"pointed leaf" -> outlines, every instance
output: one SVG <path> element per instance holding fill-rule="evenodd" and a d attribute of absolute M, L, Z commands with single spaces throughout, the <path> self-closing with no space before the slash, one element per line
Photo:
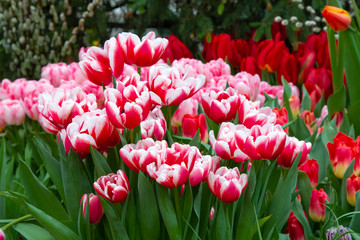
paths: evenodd
<path fill-rule="evenodd" d="M 30 223 L 19 223 L 17 224 L 12 227 L 26 239 L 29 240 L 40 240 L 38 239 L 45 240 L 53 240 L 55 239 L 48 231 L 41 227 L 37 225 Z"/>

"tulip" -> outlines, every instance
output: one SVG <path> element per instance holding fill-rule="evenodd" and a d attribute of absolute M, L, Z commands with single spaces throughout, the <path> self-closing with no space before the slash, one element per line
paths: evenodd
<path fill-rule="evenodd" d="M 281 60 L 281 62 L 279 68 L 277 72 L 277 80 L 280 85 L 282 85 L 282 77 L 288 82 L 292 82 L 293 84 L 297 84 L 298 82 L 298 75 L 300 70 L 297 58 L 292 54 L 286 54 Z"/>
<path fill-rule="evenodd" d="M 222 34 L 216 35 L 214 35 L 211 44 L 211 48 L 213 59 L 217 60 L 215 59 L 221 58 L 226 61 L 228 61 L 231 59 L 232 55 L 231 42 L 231 38 L 229 34 L 223 33 Z"/>
<path fill-rule="evenodd" d="M 0 229 L 0 240 L 6 240 L 6 237 L 4 232 Z"/>
<path fill-rule="evenodd" d="M 237 110 L 239 106 L 240 96 L 233 88 L 230 87 L 225 90 L 217 92 L 213 90 L 203 93 L 201 96 L 200 102 L 203 108 L 205 113 L 210 119 L 216 123 L 220 123 L 224 122 L 229 121 L 235 118 Z"/>
<path fill-rule="evenodd" d="M 287 111 L 285 107 L 280 108 L 282 109 L 274 108 L 272 110 L 276 115 L 276 120 L 275 124 L 278 124 L 283 125 L 287 123 L 288 123 L 288 115 Z"/>
<path fill-rule="evenodd" d="M 20 125 L 24 122 L 25 118 L 26 117 L 25 112 L 21 105 L 20 101 L 18 100 L 5 99 L 5 100 L 0 101 L 0 129 L 4 128 L 7 125 Z"/>
<path fill-rule="evenodd" d="M 209 214 L 210 221 L 212 221 L 214 216 L 215 211 L 214 207 L 212 207 Z"/>
<path fill-rule="evenodd" d="M 149 113 L 146 119 L 140 123 L 141 133 L 143 139 L 156 137 L 157 140 L 162 140 L 165 136 L 166 128 L 167 130 L 166 122 L 165 118 L 159 106 L 157 106 L 151 111 Z"/>
<path fill-rule="evenodd" d="M 296 96 L 291 96 L 289 99 L 290 106 L 293 118 L 294 119 L 298 118 L 297 117 L 300 113 L 300 98 Z"/>
<path fill-rule="evenodd" d="M 324 222 L 325 218 L 325 214 L 326 206 L 325 207 L 326 199 L 329 203 L 330 201 L 328 196 L 324 190 L 322 189 L 319 190 L 313 189 L 311 195 L 309 209 L 309 215 L 311 219 L 315 222 Z"/>
<path fill-rule="evenodd" d="M 61 80 L 68 80 L 68 66 L 66 63 L 60 62 L 61 63 L 56 63 L 48 64 L 41 69 L 41 78 L 49 80 L 50 83 L 55 87 L 59 87 L 61 83 Z"/>
<path fill-rule="evenodd" d="M 300 115 L 300 119 L 301 118 L 303 119 L 305 124 L 309 130 L 312 135 L 314 128 L 313 124 L 316 120 L 314 112 L 312 112 L 308 110 L 304 110 Z"/>
<path fill-rule="evenodd" d="M 320 92 L 324 91 L 326 100 L 332 93 L 332 75 L 330 70 L 329 69 L 321 68 L 314 68 L 309 71 L 309 73 L 305 81 L 305 84 L 313 84 L 319 87 L 320 88 Z M 312 91 L 308 91 L 310 95 L 310 93 Z"/>
<path fill-rule="evenodd" d="M 307 83 L 305 82 L 304 86 L 308 92 L 310 96 L 311 106 L 311 111 L 314 111 L 316 106 L 318 102 L 321 98 L 323 93 L 322 89 L 317 85 L 312 83 Z"/>
<path fill-rule="evenodd" d="M 241 63 L 242 59 L 248 57 L 249 55 L 249 48 L 248 44 L 245 40 L 241 39 L 236 39 L 238 40 L 233 40 L 231 41 L 232 55 L 230 61 L 233 67 L 239 68 Z"/>
<path fill-rule="evenodd" d="M 183 117 L 187 114 L 194 115 L 198 115 L 198 108 L 199 102 L 193 98 L 189 98 L 191 99 L 187 99 L 180 103 L 179 107 L 177 109 L 172 117 L 171 122 L 172 127 L 179 127 L 182 125 L 182 121 Z"/>
<path fill-rule="evenodd" d="M 165 50 L 168 45 L 168 40 L 164 38 L 156 38 L 155 33 L 151 32 L 142 37 L 141 41 L 137 35 L 128 32 L 124 32 L 117 35 L 117 43 L 121 50 L 125 63 L 139 67 L 147 67 L 152 65 L 156 63 L 161 57 Z"/>
<path fill-rule="evenodd" d="M 169 105 L 179 105 L 183 101 L 193 96 L 205 83 L 205 75 L 200 74 L 195 77 L 186 75 L 182 73 L 183 69 L 182 67 L 171 67 L 162 65 L 150 67 L 148 80 L 149 82 L 149 90 L 151 95 L 151 99 L 155 104 L 164 106 Z"/>
<path fill-rule="evenodd" d="M 190 174 L 190 184 L 192 187 L 197 185 L 206 180 L 213 166 L 213 159 L 215 158 L 219 158 L 218 156 L 214 156 L 206 155 L 207 156 L 203 156 L 200 158 L 196 159 L 194 166 Z"/>
<path fill-rule="evenodd" d="M 94 188 L 98 194 L 109 201 L 113 203 L 119 202 L 123 202 L 126 198 L 128 195 L 130 191 L 130 184 L 128 179 L 126 175 L 122 170 L 118 170 L 116 174 L 112 173 L 108 174 L 107 176 L 103 176 L 99 178 L 98 179 L 94 184 Z"/>
<path fill-rule="evenodd" d="M 83 60 L 79 62 L 80 67 L 83 72 L 87 77 L 93 83 L 101 86 L 110 84 L 112 81 L 112 76 L 113 76 L 107 51 L 101 48 L 97 47 L 92 47 L 82 56 Z"/>
<path fill-rule="evenodd" d="M 146 169 L 147 165 L 156 161 L 158 155 L 162 155 L 160 153 L 164 152 L 168 145 L 166 141 L 155 141 L 151 138 L 147 138 L 139 141 L 135 144 L 128 144 L 122 147 L 119 152 L 121 158 L 128 167 L 132 170 L 137 173 L 140 171 L 147 173 Z"/>
<path fill-rule="evenodd" d="M 191 52 L 186 46 L 183 42 L 180 41 L 177 37 L 172 34 L 170 34 L 170 35 L 168 38 L 169 43 L 165 50 L 165 51 L 161 58 L 162 59 L 163 59 L 165 63 L 168 60 L 172 63 L 174 60 L 184 58 L 193 58 L 193 54 Z"/>
<path fill-rule="evenodd" d="M 305 164 L 300 167 L 299 166 L 299 170 L 305 172 L 307 175 L 310 181 L 310 183 L 313 189 L 315 189 L 318 183 L 319 167 L 317 160 L 313 159 L 309 159 L 309 160 L 305 162 Z"/>
<path fill-rule="evenodd" d="M 210 172 L 207 179 L 207 183 L 209 188 L 214 195 L 219 199 L 227 203 L 231 203 L 238 200 L 241 195 L 244 191 L 247 185 L 248 181 L 248 176 L 245 174 L 240 174 L 240 173 L 237 167 L 230 169 L 226 167 L 221 167 L 215 172 Z"/>
<path fill-rule="evenodd" d="M 299 49 L 294 53 L 294 55 L 298 61 L 299 65 L 299 73 L 298 82 L 296 83 L 302 84 L 305 80 L 310 70 L 314 67 L 315 63 L 316 54 L 315 53 L 313 50 L 307 49 L 304 43 L 303 43 L 299 45 Z"/>
<path fill-rule="evenodd" d="M 352 174 L 347 180 L 346 182 L 347 198 L 348 203 L 352 206 L 356 206 L 356 193 L 359 189 L 360 191 L 360 177 L 359 177 L 354 174 Z"/>
<path fill-rule="evenodd" d="M 103 209 L 101 203 L 100 198 L 92 193 L 88 194 L 84 194 L 81 199 L 80 202 L 82 203 L 83 211 L 83 216 L 85 219 L 85 215 L 87 206 L 87 201 L 89 201 L 89 208 L 90 223 L 93 224 L 97 224 L 101 219 L 103 215 Z"/>
<path fill-rule="evenodd" d="M 300 160 L 298 165 L 299 167 L 305 163 L 308 159 L 308 153 L 310 152 L 312 144 L 309 142 L 299 141 L 297 138 L 293 137 L 289 137 L 289 142 L 284 148 L 277 160 L 277 163 L 281 166 L 285 168 L 290 168 L 300 152 L 301 150 L 301 155 Z"/>
<path fill-rule="evenodd" d="M 151 102 L 150 93 L 148 92 L 146 87 L 141 91 L 141 85 L 135 86 L 133 85 L 125 86 L 120 82 L 119 82 L 116 89 L 112 88 L 106 89 L 104 93 L 105 99 L 105 109 L 110 121 L 118 128 L 128 128 L 132 129 L 139 125 L 148 115 L 150 110 Z"/>
<path fill-rule="evenodd" d="M 288 49 L 285 44 L 284 41 L 276 42 L 273 40 L 263 40 L 258 46 L 256 53 L 258 62 L 261 69 L 271 73 L 278 71 L 282 57 L 288 53 Z"/>
<path fill-rule="evenodd" d="M 262 74 L 261 69 L 260 69 L 257 61 L 254 57 L 250 56 L 246 57 L 241 60 L 240 69 L 242 71 L 248 72 L 248 73 L 253 75 L 258 74 L 261 78 Z"/>
<path fill-rule="evenodd" d="M 260 77 L 256 74 L 257 75 L 252 75 L 246 72 L 241 72 L 237 74 L 236 73 L 235 77 L 231 77 L 228 79 L 228 83 L 230 87 L 234 88 L 238 93 L 246 96 L 248 100 L 254 101 L 257 99 L 260 89 L 260 81 L 261 83 Z"/>
<path fill-rule="evenodd" d="M 325 7 L 322 12 L 322 14 L 326 21 L 334 31 L 343 31 L 347 29 L 351 23 L 351 18 L 349 12 L 340 8 L 335 7 L 331 6 L 325 6 Z"/>
<path fill-rule="evenodd" d="M 281 24 L 281 21 L 273 21 L 272 25 L 271 26 L 271 33 L 272 39 L 276 39 L 278 40 L 285 41 L 286 39 L 287 33 L 286 29 L 286 25 Z"/>
<path fill-rule="evenodd" d="M 242 98 L 241 97 L 238 113 L 239 121 L 237 123 L 242 124 L 248 128 L 250 128 L 255 125 L 259 125 L 262 126 L 266 124 L 266 123 L 270 123 L 274 124 L 276 121 L 276 115 L 272 110 L 270 107 L 264 107 L 260 108 L 259 106 L 259 102 L 252 102 L 246 99 Z"/>
<path fill-rule="evenodd" d="M 269 159 L 271 160 L 277 158 L 282 151 L 287 141 L 287 135 L 284 131 L 280 125 L 266 124 L 264 126 L 254 125 L 253 127 L 249 128 L 240 125 L 236 130 L 235 135 L 235 140 L 238 147 L 253 160 L 265 159 Z"/>
<path fill-rule="evenodd" d="M 333 140 L 333 143 L 329 142 L 327 144 L 327 148 L 329 152 L 330 162 L 332 164 L 334 173 L 336 177 L 342 179 L 345 173 L 345 172 L 352 161 L 354 157 L 354 151 L 355 143 L 352 138 L 348 136 L 341 132 L 339 132 L 335 137 Z"/>
<path fill-rule="evenodd" d="M 182 120 L 182 134 L 183 136 L 193 138 L 196 134 L 199 129 L 200 133 L 199 138 L 202 142 L 207 143 L 208 141 L 208 132 L 205 115 L 203 114 L 197 115 L 195 115 L 185 114 Z"/>
<path fill-rule="evenodd" d="M 250 159 L 249 156 L 248 156 L 237 147 L 235 139 L 235 131 L 241 126 L 237 125 L 237 126 L 230 122 L 225 122 L 221 124 L 218 134 L 217 138 L 216 140 L 214 134 L 213 130 L 210 131 L 209 136 L 210 143 L 216 154 L 222 158 L 223 159 L 232 159 L 237 162 L 240 162 L 245 161 Z"/>
<path fill-rule="evenodd" d="M 113 37 L 111 38 L 105 42 L 105 49 L 107 50 L 107 54 L 109 59 L 109 64 L 113 74 L 115 78 L 119 78 L 122 73 L 124 68 L 124 60 L 121 51 L 120 46 L 119 46 L 115 37 Z"/>
<path fill-rule="evenodd" d="M 304 230 L 303 227 L 296 217 L 291 210 L 290 215 L 290 216 L 289 216 L 286 230 L 289 234 L 289 236 L 290 240 L 305 240 Z"/>
<path fill-rule="evenodd" d="M 231 70 L 229 64 L 226 63 L 223 59 L 219 58 L 219 59 L 210 61 L 205 64 L 201 64 L 203 65 L 203 74 L 205 75 L 206 79 L 206 85 L 207 87 L 207 82 L 213 78 L 218 77 L 222 77 L 231 75 Z M 199 72 L 201 73 L 201 68 L 200 66 Z"/>
<path fill-rule="evenodd" d="M 158 151 L 157 156 L 156 162 L 153 162 L 146 166 L 147 174 L 152 178 L 162 185 L 168 188 L 172 188 L 183 185 L 188 181 L 190 173 L 194 167 L 194 163 L 201 157 L 200 151 L 196 147 L 192 147 L 188 145 L 182 145 L 175 142 L 171 147 L 166 149 L 163 151 Z"/>

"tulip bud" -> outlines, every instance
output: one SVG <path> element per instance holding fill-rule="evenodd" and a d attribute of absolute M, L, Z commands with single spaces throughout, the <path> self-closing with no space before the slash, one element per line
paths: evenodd
<path fill-rule="evenodd" d="M 325 211 L 326 209 L 325 202 L 326 204 L 325 199 L 329 202 L 330 201 L 328 196 L 324 190 L 322 189 L 319 190 L 313 189 L 311 195 L 310 203 L 309 208 L 309 214 L 311 219 L 315 222 L 324 222 L 325 218 Z"/>
<path fill-rule="evenodd" d="M 296 96 L 295 97 L 294 95 L 289 98 L 290 107 L 292 112 L 293 119 L 296 119 L 297 117 L 300 113 L 300 98 Z"/>
<path fill-rule="evenodd" d="M 359 189 L 360 191 L 360 177 L 358 177 L 354 174 L 353 174 L 347 179 L 346 184 L 347 196 L 347 200 L 350 205 L 355 206 L 356 204 L 356 193 Z"/>
<path fill-rule="evenodd" d="M 213 206 L 210 211 L 209 218 L 210 216 L 210 221 L 212 221 L 214 216 L 215 210 Z"/>
<path fill-rule="evenodd" d="M 3 231 L 0 229 L 0 240 L 6 240 L 6 237 Z"/>
<path fill-rule="evenodd" d="M 182 132 L 183 136 L 193 138 L 198 130 L 199 129 L 200 130 L 200 134 L 199 136 L 202 142 L 207 143 L 208 141 L 208 133 L 207 128 L 206 119 L 204 114 L 197 115 L 193 115 L 187 114 L 183 117 L 182 122 Z"/>
<path fill-rule="evenodd" d="M 88 197 L 89 197 L 89 209 L 90 223 L 93 224 L 97 224 L 101 219 L 103 215 L 103 209 L 100 200 L 100 198 L 92 193 L 90 193 L 89 196 L 86 194 L 83 195 L 80 201 L 82 203 L 83 211 L 83 216 L 85 219 L 85 214 L 87 205 Z"/>
<path fill-rule="evenodd" d="M 351 18 L 349 12 L 340 8 L 335 7 L 331 6 L 325 6 L 324 10 L 322 12 L 323 17 L 327 20 L 326 21 L 334 31 L 342 31 L 347 29 L 351 23 Z"/>
<path fill-rule="evenodd" d="M 292 240 L 305 240 L 304 230 L 303 227 L 296 217 L 291 210 L 288 220 L 288 222 L 286 230 L 289 234 L 289 238 Z"/>
<path fill-rule="evenodd" d="M 300 167 L 299 166 L 299 170 L 305 172 L 307 175 L 310 181 L 310 183 L 313 189 L 315 189 L 318 183 L 319 166 L 318 162 L 314 159 L 309 159 L 311 160 L 306 161 L 306 163 Z"/>

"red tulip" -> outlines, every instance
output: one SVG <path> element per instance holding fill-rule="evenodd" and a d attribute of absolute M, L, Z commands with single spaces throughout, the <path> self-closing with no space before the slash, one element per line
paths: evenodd
<path fill-rule="evenodd" d="M 306 81 L 304 85 L 306 89 L 310 96 L 311 106 L 311 111 L 314 111 L 316 106 L 316 105 L 321 98 L 323 93 L 322 89 L 317 85 L 313 83 L 306 83 Z"/>
<path fill-rule="evenodd" d="M 298 83 L 301 84 L 304 82 L 310 70 L 314 67 L 316 55 L 314 51 L 307 48 L 306 49 L 305 43 L 301 43 L 303 44 L 299 44 L 299 48 L 294 54 L 294 55 L 298 61 L 299 67 Z"/>
<path fill-rule="evenodd" d="M 288 82 L 293 82 L 291 83 L 296 84 L 298 83 L 299 65 L 297 58 L 294 55 L 290 54 L 285 54 L 281 60 L 281 62 L 277 72 L 277 79 L 279 84 L 282 85 L 282 77 Z"/>
<path fill-rule="evenodd" d="M 310 183 L 313 189 L 315 189 L 318 183 L 319 165 L 316 159 L 310 159 L 309 160 L 305 162 L 305 164 L 299 167 L 299 170 L 305 172 L 307 175 L 310 181 Z"/>
<path fill-rule="evenodd" d="M 325 218 L 326 206 L 325 207 L 326 199 L 329 203 L 330 201 L 328 196 L 324 190 L 322 189 L 318 190 L 314 189 L 313 188 L 311 195 L 309 209 L 309 215 L 311 219 L 315 222 L 324 222 Z"/>
<path fill-rule="evenodd" d="M 305 163 L 308 159 L 308 154 L 310 151 L 312 146 L 310 142 L 299 141 L 297 138 L 293 137 L 289 137 L 289 142 L 284 148 L 277 160 L 277 163 L 281 166 L 285 168 L 291 168 L 292 165 L 296 158 L 300 152 L 301 150 L 301 155 L 299 164 L 298 165 L 299 167 Z"/>
<path fill-rule="evenodd" d="M 287 233 L 288 231 L 290 240 L 305 240 L 304 230 L 303 227 L 296 217 L 291 210 L 288 220 L 286 231 Z"/>
<path fill-rule="evenodd" d="M 208 62 L 214 58 L 211 47 L 213 39 L 215 35 L 216 34 L 211 33 L 207 33 L 204 40 L 202 55 L 206 62 Z"/>
<path fill-rule="evenodd" d="M 98 194 L 113 203 L 119 202 L 123 202 L 127 197 L 130 191 L 130 184 L 128 179 L 126 175 L 122 170 L 118 170 L 116 174 L 112 173 L 108 174 L 107 176 L 103 176 L 98 179 L 94 184 L 94 188 Z"/>
<path fill-rule="evenodd" d="M 228 61 L 231 59 L 232 55 L 231 42 L 231 38 L 229 34 L 224 33 L 217 35 L 213 36 L 211 44 L 211 48 L 213 57 L 215 60 L 219 58 L 221 58 Z"/>
<path fill-rule="evenodd" d="M 93 224 L 97 224 L 101 219 L 103 215 L 103 209 L 101 203 L 100 198 L 92 193 L 88 194 L 84 194 L 81 199 L 80 202 L 82 203 L 83 211 L 83 216 L 85 219 L 85 215 L 87 206 L 87 201 L 89 201 L 89 208 L 90 223 Z"/>
<path fill-rule="evenodd" d="M 261 78 L 262 74 L 257 61 L 254 57 L 250 56 L 249 56 L 247 57 L 246 57 L 241 60 L 240 69 L 241 71 L 245 71 L 253 75 L 258 74 Z"/>
<path fill-rule="evenodd" d="M 238 168 L 236 167 L 232 169 L 228 169 L 227 167 L 221 167 L 215 172 L 210 172 L 208 176 L 207 181 L 209 188 L 214 195 L 219 199 L 227 203 L 231 203 L 239 199 L 239 198 L 244 191 L 247 185 L 248 181 L 248 176 L 245 174 L 240 174 Z"/>
<path fill-rule="evenodd" d="M 283 41 L 277 42 L 276 42 L 272 40 L 264 40 L 259 44 L 256 52 L 258 63 L 261 69 L 271 73 L 278 71 L 280 64 L 281 60 L 285 54 L 287 54 L 289 50 L 288 49 Z"/>
<path fill-rule="evenodd" d="M 184 137 L 188 137 L 193 138 L 198 130 L 200 130 L 200 134 L 199 137 L 201 141 L 207 143 L 209 139 L 209 136 L 206 123 L 206 119 L 204 114 L 197 115 L 193 115 L 187 114 L 183 117 L 182 122 L 182 133 Z"/>
<path fill-rule="evenodd" d="M 305 81 L 305 84 L 312 84 L 316 85 L 320 88 L 321 92 L 324 91 L 325 93 L 325 98 L 327 99 L 332 93 L 332 75 L 330 70 L 329 69 L 321 68 L 314 68 L 312 69 L 311 69 Z"/>
<path fill-rule="evenodd" d="M 232 40 L 231 42 L 232 52 L 232 56 L 230 60 L 232 66 L 237 68 L 241 66 L 240 65 L 242 60 L 243 59 L 249 56 L 249 48 L 248 44 L 245 40 L 241 39 L 236 39 L 238 40 Z"/>
<path fill-rule="evenodd" d="M 163 59 L 165 63 L 168 60 L 172 63 L 174 60 L 184 58 L 193 58 L 193 55 L 183 42 L 182 42 L 175 36 L 171 34 L 170 35 L 168 38 L 169 43 L 164 53 L 161 58 L 162 59 Z"/>
<path fill-rule="evenodd" d="M 6 237 L 3 231 L 0 229 L 0 240 L 6 240 Z"/>
<path fill-rule="evenodd" d="M 108 56 L 109 60 L 109 64 L 113 73 L 114 77 L 116 78 L 120 77 L 123 71 L 124 67 L 124 61 L 120 47 L 115 37 L 113 37 L 111 38 L 105 42 L 105 48 L 107 51 Z"/>
<path fill-rule="evenodd" d="M 323 8 L 322 14 L 326 21 L 330 26 L 330 27 L 336 31 L 343 31 L 347 29 L 351 23 L 351 18 L 349 12 L 340 8 L 335 7 L 331 6 L 325 6 L 324 10 Z"/>
<path fill-rule="evenodd" d="M 352 206 L 356 206 L 356 192 L 360 190 L 360 177 L 359 177 L 354 174 L 353 174 L 347 179 L 346 183 L 347 195 L 347 199 L 348 203 Z"/>
<path fill-rule="evenodd" d="M 286 25 L 281 24 L 281 21 L 277 22 L 278 21 L 273 21 L 272 25 L 271 26 L 271 33 L 272 39 L 278 39 L 282 41 L 285 41 L 287 36 Z"/>
<path fill-rule="evenodd" d="M 341 132 L 339 132 L 335 137 L 333 140 L 333 143 L 329 142 L 327 144 L 327 148 L 329 152 L 330 162 L 332 164 L 334 173 L 336 177 L 342 179 L 345 173 L 345 172 L 352 161 L 354 157 L 354 152 L 353 150 L 356 145 L 352 138 L 348 136 Z"/>

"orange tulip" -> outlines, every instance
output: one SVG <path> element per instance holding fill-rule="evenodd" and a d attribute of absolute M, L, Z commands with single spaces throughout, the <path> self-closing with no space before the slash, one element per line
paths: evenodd
<path fill-rule="evenodd" d="M 331 6 L 325 6 L 324 11 L 323 9 L 322 14 L 326 21 L 330 26 L 330 27 L 336 31 L 341 31 L 346 30 L 349 26 L 351 22 L 351 18 L 349 12 L 340 8 L 335 7 Z"/>

